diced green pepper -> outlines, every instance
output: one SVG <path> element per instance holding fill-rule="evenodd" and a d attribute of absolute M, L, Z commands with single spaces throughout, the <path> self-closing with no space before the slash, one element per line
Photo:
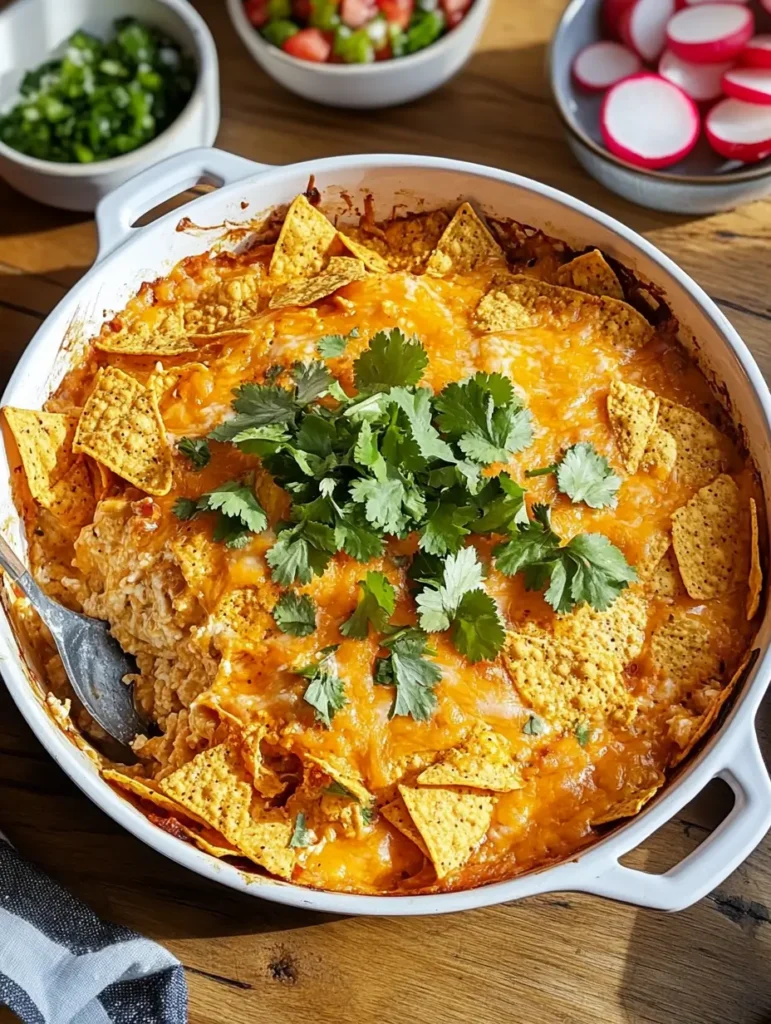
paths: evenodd
<path fill-rule="evenodd" d="M 432 44 L 440 37 L 445 27 L 445 18 L 441 11 L 435 10 L 414 15 L 406 34 L 406 42 L 405 49 L 407 54 L 414 53 Z"/>
<path fill-rule="evenodd" d="M 341 57 L 345 63 L 369 63 L 374 61 L 375 57 L 374 48 L 370 37 L 365 28 L 352 31 L 344 26 L 340 26 L 335 34 L 334 47 L 335 54 Z"/>
<path fill-rule="evenodd" d="M 285 42 L 299 31 L 297 25 L 292 21 L 284 19 L 269 22 L 262 30 L 262 34 L 265 39 L 277 47 L 281 48 Z"/>
<path fill-rule="evenodd" d="M 311 10 L 309 21 L 310 26 L 319 28 L 323 31 L 334 31 L 340 24 L 340 17 L 338 11 L 338 3 L 334 0 L 310 0 Z"/>
<path fill-rule="evenodd" d="M 291 0 L 268 0 L 266 7 L 267 16 L 269 20 L 286 20 L 291 18 Z"/>

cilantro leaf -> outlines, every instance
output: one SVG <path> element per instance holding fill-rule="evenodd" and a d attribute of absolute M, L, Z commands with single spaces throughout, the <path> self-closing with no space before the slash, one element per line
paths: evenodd
<path fill-rule="evenodd" d="M 482 590 L 471 590 L 464 595 L 459 605 L 452 624 L 452 637 L 455 648 L 472 663 L 495 658 L 502 647 L 505 639 L 505 632 L 495 602 L 491 596 Z"/>
<path fill-rule="evenodd" d="M 454 614 L 464 595 L 468 592 L 482 587 L 484 575 L 482 566 L 478 561 L 476 549 L 472 546 L 468 546 L 456 554 L 448 557 L 444 564 L 442 595 L 444 606 Z"/>
<path fill-rule="evenodd" d="M 593 509 L 616 505 L 616 494 L 621 484 L 621 479 L 614 473 L 607 460 L 597 452 L 590 443 L 580 442 L 568 449 L 557 469 L 557 482 L 559 490 L 568 495 L 573 503 L 583 502 Z"/>
<path fill-rule="evenodd" d="M 490 480 L 474 499 L 475 504 L 479 507 L 482 513 L 480 517 L 473 522 L 471 528 L 474 533 L 507 533 L 517 525 L 527 525 L 528 516 L 524 498 L 526 491 L 504 471 L 496 477 Z"/>
<path fill-rule="evenodd" d="M 272 578 L 276 583 L 286 586 L 298 581 L 303 584 L 309 583 L 313 576 L 322 574 L 328 565 L 331 555 L 336 549 L 333 530 L 320 524 L 311 524 L 303 522 L 295 526 L 283 528 L 276 541 L 268 551 L 265 557 L 272 571 Z"/>
<path fill-rule="evenodd" d="M 524 524 L 520 524 L 509 540 L 496 548 L 494 552 L 496 567 L 506 575 L 513 576 L 518 572 L 529 567 L 556 559 L 560 542 L 560 538 L 552 531 L 548 506 L 535 504 L 533 508 L 534 519 Z"/>
<path fill-rule="evenodd" d="M 296 412 L 296 408 L 292 393 L 286 389 L 272 384 L 264 385 L 253 383 L 245 383 L 234 389 L 235 398 L 231 405 L 237 414 L 210 431 L 209 438 L 223 442 L 229 441 L 248 428 L 293 423 Z"/>
<path fill-rule="evenodd" d="M 220 511 L 223 515 L 240 521 L 243 526 L 255 533 L 261 533 L 267 526 L 267 516 L 256 497 L 252 488 L 237 480 L 227 482 L 214 489 L 205 496 L 207 500 L 206 509 Z"/>
<path fill-rule="evenodd" d="M 443 441 L 431 421 L 432 414 L 431 405 L 432 394 L 428 388 L 418 388 L 412 392 L 402 387 L 394 387 L 390 393 L 391 399 L 404 413 L 409 423 L 413 438 L 423 459 L 437 458 L 449 462 L 454 462 L 455 458 L 450 445 Z"/>
<path fill-rule="evenodd" d="M 329 728 L 334 714 L 347 703 L 344 692 L 344 682 L 335 674 L 334 653 L 335 647 L 323 649 L 321 660 L 298 670 L 298 674 L 306 676 L 310 681 L 302 698 L 315 709 L 315 719 Z"/>
<path fill-rule="evenodd" d="M 414 338 L 408 339 L 398 327 L 390 330 L 378 332 L 370 341 L 369 348 L 360 355 L 354 364 L 355 383 L 359 391 L 386 391 L 392 387 L 409 386 L 418 384 L 428 364 L 428 357 L 420 341 Z"/>
<path fill-rule="evenodd" d="M 543 720 L 534 714 L 530 714 L 522 729 L 522 732 L 527 735 L 539 736 L 543 734 L 545 726 Z"/>
<path fill-rule="evenodd" d="M 478 373 L 466 382 L 447 385 L 437 398 L 435 404 L 439 414 L 437 421 L 441 429 L 457 443 L 461 451 L 471 460 L 485 465 L 500 461 L 508 461 L 510 455 L 528 446 L 532 439 L 532 425 L 529 411 L 524 409 L 509 380 L 501 375 Z"/>
<path fill-rule="evenodd" d="M 588 743 L 591 737 L 591 730 L 588 724 L 584 723 L 578 723 L 575 728 L 575 736 L 579 744 L 583 747 Z"/>
<path fill-rule="evenodd" d="M 628 584 L 637 581 L 637 573 L 627 562 L 622 552 L 603 534 L 588 533 L 575 536 L 565 547 L 576 567 L 571 586 L 571 596 L 575 604 L 583 600 L 599 611 L 606 610 Z"/>
<path fill-rule="evenodd" d="M 342 355 L 346 348 L 349 340 L 358 338 L 359 334 L 359 329 L 355 327 L 346 335 L 337 334 L 324 336 L 318 340 L 316 345 L 318 353 L 322 358 L 329 359 Z"/>
<path fill-rule="evenodd" d="M 208 443 L 205 438 L 198 438 L 182 437 L 177 444 L 177 448 L 180 453 L 188 458 L 195 470 L 201 470 L 209 464 L 211 458 L 211 454 Z"/>
<path fill-rule="evenodd" d="M 420 547 L 431 554 L 442 555 L 458 552 L 461 548 L 464 539 L 470 532 L 465 525 L 476 516 L 474 508 L 468 505 L 460 507 L 449 502 L 443 503 L 439 502 L 429 506 L 427 517 L 420 538 Z"/>
<path fill-rule="evenodd" d="M 333 796 L 358 801 L 358 797 L 356 797 L 354 793 L 337 780 L 333 780 L 330 784 L 325 787 L 324 793 Z"/>
<path fill-rule="evenodd" d="M 273 610 L 273 616 L 277 626 L 283 633 L 301 637 L 310 636 L 316 629 L 316 607 L 312 599 L 307 595 L 299 595 L 290 591 L 280 597 Z"/>
<path fill-rule="evenodd" d="M 322 362 L 314 361 L 309 363 L 296 362 L 292 369 L 292 374 L 296 384 L 295 399 L 298 405 L 303 406 L 307 405 L 326 394 L 333 379 L 329 370 Z"/>
<path fill-rule="evenodd" d="M 306 827 L 306 818 L 304 812 L 299 812 L 295 820 L 293 831 L 288 844 L 289 848 L 304 848 L 313 845 L 314 841 L 313 833 Z"/>
<path fill-rule="evenodd" d="M 382 632 L 386 627 L 395 607 L 396 593 L 391 583 L 382 572 L 370 571 L 364 581 L 359 582 L 361 593 L 357 607 L 347 621 L 340 628 L 340 632 L 345 636 L 364 640 L 368 635 L 370 622 L 377 631 Z"/>
<path fill-rule="evenodd" d="M 220 514 L 217 518 L 213 535 L 213 540 L 218 543 L 223 542 L 228 549 L 241 549 L 249 543 L 252 535 L 248 528 L 244 527 L 240 520 Z"/>
<path fill-rule="evenodd" d="M 432 653 L 428 647 L 428 638 L 421 630 L 408 628 L 396 633 L 382 644 L 391 652 L 385 657 L 377 660 L 375 670 L 375 682 L 379 685 L 392 685 L 396 687 L 394 701 L 389 713 L 389 719 L 398 716 L 410 716 L 419 721 L 426 721 L 432 716 L 437 704 L 434 688 L 441 678 L 441 670 L 436 663 L 428 659 L 426 655 Z"/>
<path fill-rule="evenodd" d="M 493 413 L 488 427 L 484 430 L 479 429 L 464 435 L 458 443 L 462 452 L 473 461 L 488 465 L 495 462 L 507 462 L 511 454 L 516 453 L 529 446 L 532 441 L 532 419 L 528 409 L 501 409 Z"/>
<path fill-rule="evenodd" d="M 367 520 L 376 528 L 390 534 L 401 534 L 407 527 L 407 519 L 402 506 L 407 496 L 404 485 L 398 477 L 381 480 L 371 478 L 362 478 L 352 481 L 350 488 L 351 497 L 354 501 L 363 505 Z"/>
<path fill-rule="evenodd" d="M 337 548 L 345 551 L 351 558 L 364 563 L 383 554 L 384 546 L 383 541 L 380 536 L 366 521 L 356 506 L 352 505 L 343 508 L 338 516 L 335 527 L 335 537 Z"/>
<path fill-rule="evenodd" d="M 191 520 L 196 517 L 199 511 L 198 505 L 196 500 L 188 498 L 180 497 L 176 501 L 173 507 L 173 514 L 181 520 L 186 521 Z"/>

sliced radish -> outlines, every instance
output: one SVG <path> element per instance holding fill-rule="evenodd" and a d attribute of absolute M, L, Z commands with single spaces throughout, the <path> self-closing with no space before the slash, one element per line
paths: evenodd
<path fill-rule="evenodd" d="M 578 85 L 590 91 L 602 91 L 617 82 L 641 70 L 642 66 L 638 56 L 622 44 L 612 41 L 602 41 L 587 46 L 577 55 L 573 67 L 573 73 Z"/>
<path fill-rule="evenodd" d="M 746 66 L 771 68 L 771 34 L 763 34 L 752 37 L 739 55 L 739 62 Z"/>
<path fill-rule="evenodd" d="M 699 113 L 692 99 L 674 84 L 659 75 L 643 72 L 619 82 L 609 90 L 603 103 L 600 118 L 602 135 L 609 150 L 621 158 L 638 166 L 654 169 L 670 166 L 688 154 L 696 143 L 700 130 Z"/>
<path fill-rule="evenodd" d="M 620 38 L 620 20 L 625 10 L 637 2 L 637 0 L 604 0 L 603 11 L 603 18 L 606 29 L 609 35 L 616 38 Z"/>
<path fill-rule="evenodd" d="M 723 90 L 726 96 L 747 102 L 762 105 L 771 105 L 771 69 L 757 68 L 736 68 L 726 71 L 722 79 Z"/>
<path fill-rule="evenodd" d="M 748 163 L 762 160 L 771 154 L 771 106 L 763 106 L 734 99 L 725 99 L 713 107 L 706 118 L 705 127 L 707 138 L 712 147 L 722 156 Z"/>
<path fill-rule="evenodd" d="M 623 41 L 646 61 L 655 61 L 659 56 L 665 47 L 667 25 L 675 10 L 675 0 L 639 0 L 622 13 L 619 23 L 619 30 Z"/>
<path fill-rule="evenodd" d="M 771 14 L 771 0 L 760 0 L 762 7 Z"/>
<path fill-rule="evenodd" d="M 677 85 L 693 99 L 698 102 L 711 101 L 723 95 L 722 76 L 734 66 L 731 62 L 707 65 L 690 63 L 682 60 L 669 50 L 665 50 L 660 60 L 658 70 L 660 75 Z"/>
<path fill-rule="evenodd" d="M 716 2 L 683 9 L 675 14 L 667 26 L 667 47 L 683 60 L 701 64 L 726 62 L 734 60 L 753 35 L 754 17 L 749 9 L 737 3 Z"/>
<path fill-rule="evenodd" d="M 695 6 L 706 3 L 727 2 L 738 4 L 749 4 L 752 0 L 678 0 L 678 7 L 681 8 L 691 6 Z"/>

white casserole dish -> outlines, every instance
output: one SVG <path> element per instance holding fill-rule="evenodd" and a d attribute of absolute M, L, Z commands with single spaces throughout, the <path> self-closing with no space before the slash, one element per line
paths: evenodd
<path fill-rule="evenodd" d="M 386 155 L 349 156 L 271 168 L 216 150 L 198 149 L 179 154 L 141 173 L 104 200 L 96 211 L 101 249 L 96 264 L 48 317 L 30 344 L 3 396 L 3 403 L 38 409 L 72 360 L 72 341 L 95 335 L 107 312 L 120 309 L 141 283 L 167 273 L 178 260 L 207 250 L 227 225 L 242 222 L 304 190 L 312 173 L 328 214 L 348 215 L 347 196 L 358 202 L 369 193 L 374 196 L 377 216 L 388 217 L 394 207 L 408 212 L 473 199 L 485 212 L 533 224 L 578 247 L 594 243 L 666 291 L 674 315 L 698 340 L 697 352 L 708 372 L 723 383 L 763 477 L 767 519 L 771 519 L 771 396 L 756 364 L 740 337 L 705 293 L 669 259 L 625 226 L 571 197 L 533 181 L 495 169 L 438 158 Z M 715 887 L 749 855 L 771 826 L 771 784 L 756 740 L 754 719 L 771 677 L 770 614 L 767 608 L 758 636 L 759 657 L 731 712 L 717 734 L 644 811 L 571 860 L 517 878 L 466 891 L 416 896 L 364 896 L 313 890 L 245 873 L 163 832 L 101 780 L 92 761 L 52 721 L 5 616 L 0 617 L 0 657 L 3 675 L 13 698 L 38 738 L 73 781 L 102 809 L 141 840 L 182 865 L 233 888 L 285 904 L 341 914 L 403 915 L 447 912 L 506 902 L 547 891 L 584 891 L 666 911 L 686 908 Z M 619 859 L 669 820 L 716 776 L 726 780 L 736 797 L 732 812 L 698 849 L 666 874 L 655 875 L 621 866 Z M 183 210 L 193 223 L 218 227 L 178 231 L 179 209 L 140 229 L 130 227 L 142 213 L 203 178 L 223 186 L 195 201 Z M 5 451 L 0 456 L 0 514 L 6 536 L 20 550 L 22 532 L 11 494 Z"/>

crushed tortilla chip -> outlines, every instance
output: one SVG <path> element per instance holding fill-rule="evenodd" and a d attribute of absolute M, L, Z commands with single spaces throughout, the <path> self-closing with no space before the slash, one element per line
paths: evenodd
<path fill-rule="evenodd" d="M 599 297 L 572 289 L 550 284 L 526 275 L 517 274 L 498 277 L 477 307 L 476 316 L 477 325 L 486 332 L 502 332 L 553 325 L 565 329 L 579 322 L 592 323 L 613 340 L 621 342 L 635 349 L 641 348 L 653 338 L 654 330 L 641 314 L 627 303 L 608 297 Z"/>
<path fill-rule="evenodd" d="M 228 744 L 224 743 L 196 755 L 193 759 L 160 781 L 159 786 L 163 793 L 197 815 L 243 854 L 273 874 L 283 878 L 290 878 L 294 863 L 294 853 L 289 847 L 293 824 L 282 809 L 266 809 L 257 795 L 237 751 Z"/>
<path fill-rule="evenodd" d="M 314 765 L 364 806 L 368 807 L 374 802 L 374 797 L 366 788 L 360 778 L 352 774 L 350 767 L 331 758 L 325 759 L 310 754 L 306 756 L 306 760 Z"/>
<path fill-rule="evenodd" d="M 501 792 L 509 792 L 523 788 L 524 784 L 519 767 L 513 761 L 510 746 L 503 736 L 488 729 L 476 730 L 462 745 L 446 752 L 442 760 L 421 772 L 417 779 L 419 785 L 457 786 Z"/>
<path fill-rule="evenodd" d="M 640 792 L 613 805 L 598 817 L 591 820 L 590 825 L 594 827 L 637 815 L 642 808 L 654 797 L 664 783 L 665 777 L 661 774 L 660 779 L 656 784 Z"/>
<path fill-rule="evenodd" d="M 31 495 L 38 504 L 74 526 L 82 526 L 93 518 L 95 499 L 92 481 L 85 460 L 73 454 L 73 443 L 78 419 L 61 414 L 5 407 L 4 414 L 17 445 Z"/>
<path fill-rule="evenodd" d="M 232 857 L 237 857 L 241 856 L 240 852 L 212 830 L 208 830 L 204 833 L 195 830 L 179 822 L 179 828 L 185 834 L 204 852 L 217 858 Z"/>
<path fill-rule="evenodd" d="M 758 652 L 754 650 L 746 654 L 729 682 L 719 692 L 711 704 L 700 718 L 696 727 L 689 737 L 687 744 L 681 749 L 675 752 L 670 759 L 670 766 L 674 767 L 683 761 L 706 735 L 715 723 L 726 703 L 733 693 L 739 683 L 745 680 L 749 666 L 754 665 Z"/>
<path fill-rule="evenodd" d="M 585 603 L 571 613 L 557 618 L 554 627 L 554 635 L 557 639 L 566 641 L 574 646 L 591 643 L 603 649 L 607 655 L 618 657 L 623 667 L 639 655 L 645 643 L 648 612 L 647 600 L 636 590 L 626 588 L 607 610 L 598 612 Z"/>
<path fill-rule="evenodd" d="M 124 479 L 150 494 L 162 496 L 172 488 L 172 457 L 154 393 L 146 389 L 133 377 L 114 367 L 104 367 L 97 372 L 93 390 L 86 403 L 78 423 L 73 444 L 74 450 L 86 453 L 112 470 Z"/>
<path fill-rule="evenodd" d="M 273 768 L 266 764 L 262 749 L 262 742 L 270 733 L 269 727 L 265 723 L 259 722 L 250 725 L 240 731 L 241 752 L 244 763 L 252 778 L 255 789 L 265 798 L 273 798 L 286 791 L 287 785 Z"/>
<path fill-rule="evenodd" d="M 355 281 L 363 279 L 367 273 L 361 260 L 348 257 L 332 257 L 326 270 L 317 276 L 310 278 L 303 278 L 289 283 L 276 291 L 271 297 L 269 307 L 273 309 L 294 306 L 302 307 L 310 305 L 331 295 L 339 289 Z"/>
<path fill-rule="evenodd" d="M 169 543 L 170 553 L 178 564 L 186 583 L 197 597 L 201 598 L 213 580 L 217 579 L 223 566 L 225 555 L 223 546 L 214 543 L 204 523 L 188 522 L 180 525 Z"/>
<path fill-rule="evenodd" d="M 484 222 L 469 203 L 465 202 L 458 209 L 443 233 L 428 261 L 425 273 L 435 276 L 444 276 L 450 273 L 461 274 L 471 272 L 479 265 L 489 261 L 505 259 L 503 252 Z"/>
<path fill-rule="evenodd" d="M 163 368 L 160 363 L 151 374 L 146 383 L 146 387 L 155 393 L 159 406 L 164 398 L 175 392 L 181 382 L 193 374 L 198 372 L 209 373 L 208 369 L 205 364 L 198 362 L 189 362 L 177 367 Z"/>
<path fill-rule="evenodd" d="M 103 769 L 102 776 L 140 799 L 151 803 L 174 816 L 182 816 L 204 825 L 205 821 L 193 811 L 183 806 L 155 788 L 155 783 L 151 783 L 140 778 L 127 775 L 114 769 Z"/>
<path fill-rule="evenodd" d="M 759 543 L 759 532 L 757 506 L 754 499 L 750 497 L 750 518 L 751 528 L 750 569 L 748 581 L 748 592 L 746 606 L 746 617 L 748 621 L 754 617 L 758 610 L 760 603 L 763 579 Z"/>
<path fill-rule="evenodd" d="M 463 866 L 487 833 L 492 819 L 493 797 L 472 789 L 433 787 L 414 787 L 399 784 L 399 790 L 410 816 L 423 839 L 439 880 L 453 873 Z"/>
<path fill-rule="evenodd" d="M 348 251 L 369 270 L 378 274 L 387 274 L 390 270 L 389 263 L 377 252 L 346 234 L 338 230 L 338 237 Z"/>
<path fill-rule="evenodd" d="M 324 215 L 310 203 L 304 194 L 299 194 L 289 207 L 272 255 L 269 271 L 270 276 L 287 278 L 315 276 L 321 272 L 338 237 L 336 229 Z"/>
<path fill-rule="evenodd" d="M 710 650 L 710 630 L 698 617 L 682 610 L 671 613 L 664 623 L 656 628 L 651 637 L 651 655 L 654 663 L 662 674 L 676 684 L 678 693 L 682 694 L 695 684 L 719 676 L 720 660 L 717 654 Z"/>
<path fill-rule="evenodd" d="M 677 460 L 677 443 L 673 435 L 668 431 L 659 426 L 655 426 L 651 433 L 640 463 L 640 467 L 660 479 L 667 479 L 672 472 Z"/>
<path fill-rule="evenodd" d="M 618 278 L 599 250 L 595 249 L 570 261 L 559 268 L 556 275 L 557 284 L 598 296 L 606 296 L 624 301 L 624 293 Z"/>
<path fill-rule="evenodd" d="M 720 475 L 710 484 L 703 487 L 683 506 L 674 512 L 672 518 L 672 530 L 673 546 L 682 578 L 689 596 L 694 599 L 707 600 L 721 596 L 731 590 L 743 576 L 742 570 L 746 571 L 747 526 L 738 487 L 730 476 Z"/>
<path fill-rule="evenodd" d="M 672 600 L 685 594 L 685 589 L 673 550 L 670 546 L 646 581 L 646 587 L 649 594 L 654 597 L 666 600 Z"/>
<path fill-rule="evenodd" d="M 656 423 L 659 407 L 659 399 L 655 392 L 615 379 L 610 386 L 607 402 L 607 408 L 611 430 L 626 470 L 630 474 L 636 473 Z"/>
<path fill-rule="evenodd" d="M 709 482 L 728 469 L 731 463 L 732 449 L 730 441 L 698 412 L 665 399 L 660 400 L 658 427 L 664 429 L 675 439 L 676 457 L 674 464 L 674 473 L 678 480 L 698 488 Z"/>
<path fill-rule="evenodd" d="M 272 604 L 270 587 L 249 586 L 228 591 L 215 608 L 209 623 L 215 645 L 225 657 L 237 650 L 257 651 L 262 645 L 265 636 L 273 628 L 273 619 L 266 607 L 266 603 Z"/>
<path fill-rule="evenodd" d="M 430 859 L 430 855 L 427 847 L 413 821 L 401 795 L 397 795 L 394 800 L 380 808 L 380 813 L 399 831 L 414 843 L 423 854 Z"/>
<path fill-rule="evenodd" d="M 534 629 L 528 632 L 510 633 L 503 657 L 508 674 L 523 700 L 541 716 L 558 728 L 568 730 L 587 720 L 604 717 L 621 724 L 629 723 L 636 714 L 637 703 L 624 684 L 623 665 L 618 657 L 611 654 L 591 637 L 559 639 L 546 632 Z"/>
<path fill-rule="evenodd" d="M 671 546 L 671 532 L 660 530 L 652 534 L 647 542 L 644 554 L 636 560 L 635 566 L 639 579 L 644 582 L 650 579 L 664 555 Z"/>

